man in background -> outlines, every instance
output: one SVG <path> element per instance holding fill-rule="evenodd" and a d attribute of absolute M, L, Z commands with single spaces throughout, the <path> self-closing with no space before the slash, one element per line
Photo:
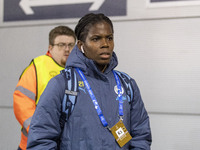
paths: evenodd
<path fill-rule="evenodd" d="M 13 95 L 13 103 L 14 113 L 18 121 L 22 127 L 21 130 L 21 140 L 19 145 L 18 150 L 26 150 L 29 127 L 31 120 L 36 108 L 37 103 L 47 84 L 50 79 L 56 75 L 60 73 L 60 71 L 64 69 L 66 61 L 76 42 L 76 38 L 75 34 L 73 30 L 66 26 L 58 26 L 50 31 L 49 36 L 49 45 L 47 53 L 38 57 L 34 58 L 29 65 L 23 72 L 20 77 L 17 85 Z"/>

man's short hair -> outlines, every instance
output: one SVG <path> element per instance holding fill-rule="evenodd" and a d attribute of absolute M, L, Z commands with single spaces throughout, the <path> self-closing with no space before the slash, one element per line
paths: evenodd
<path fill-rule="evenodd" d="M 50 31 L 49 36 L 49 45 L 53 45 L 54 43 L 55 38 L 60 35 L 63 35 L 75 37 L 74 38 L 76 42 L 76 36 L 73 30 L 70 28 L 66 26 L 58 26 L 56 27 Z"/>

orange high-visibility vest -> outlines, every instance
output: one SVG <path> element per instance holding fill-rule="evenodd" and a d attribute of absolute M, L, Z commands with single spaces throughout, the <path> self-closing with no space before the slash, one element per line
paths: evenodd
<path fill-rule="evenodd" d="M 13 97 L 14 103 L 13 101 L 14 112 L 17 119 L 22 126 L 21 135 L 21 139 L 19 147 L 23 150 L 26 150 L 27 142 L 27 138 L 30 124 L 32 116 L 34 113 L 37 104 L 41 95 L 48 83 L 51 78 L 60 73 L 60 71 L 64 69 L 64 68 L 57 64 L 51 57 L 46 55 L 42 55 L 32 60 L 30 64 L 24 71 L 20 77 L 19 81 L 15 90 Z"/>

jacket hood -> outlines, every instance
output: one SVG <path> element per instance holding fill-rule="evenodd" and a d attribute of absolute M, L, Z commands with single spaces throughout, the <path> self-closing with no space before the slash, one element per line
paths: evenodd
<path fill-rule="evenodd" d="M 66 63 L 66 67 L 73 67 L 77 68 L 76 67 L 81 69 L 85 74 L 90 74 L 94 72 L 98 73 L 100 72 L 95 64 L 95 62 L 91 59 L 89 59 L 86 57 L 84 55 L 79 49 L 76 45 L 70 54 L 68 58 Z M 106 69 L 104 73 L 106 74 L 113 70 L 118 64 L 118 60 L 116 55 L 115 52 L 113 52 L 111 60 Z"/>

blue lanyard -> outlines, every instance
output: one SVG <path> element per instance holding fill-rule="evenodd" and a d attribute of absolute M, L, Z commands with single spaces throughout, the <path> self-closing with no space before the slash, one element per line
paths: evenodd
<path fill-rule="evenodd" d="M 107 121 L 105 119 L 105 117 L 104 117 L 99 105 L 93 92 L 86 78 L 82 72 L 79 68 L 76 68 L 76 69 L 83 81 L 86 87 L 91 99 L 92 100 L 98 115 L 104 127 L 107 127 L 108 125 Z M 121 86 L 119 78 L 115 72 L 113 70 L 113 74 L 114 74 L 117 85 L 118 90 L 119 104 L 119 116 L 122 117 L 123 115 L 123 107 L 122 92 Z"/>
<path fill-rule="evenodd" d="M 122 94 L 122 90 L 119 77 L 118 76 L 114 70 L 113 72 L 117 85 L 118 92 L 119 104 L 119 116 L 122 117 L 123 115 L 123 103 Z"/>

